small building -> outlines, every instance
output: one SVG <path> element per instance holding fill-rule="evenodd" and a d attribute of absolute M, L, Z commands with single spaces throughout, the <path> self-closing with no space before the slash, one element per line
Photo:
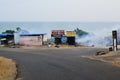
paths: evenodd
<path fill-rule="evenodd" d="M 68 45 L 75 45 L 75 41 L 76 33 L 75 31 L 66 31 L 67 41 Z"/>
<path fill-rule="evenodd" d="M 43 43 L 47 41 L 47 34 L 22 34 L 24 35 L 20 35 L 20 37 L 19 44 L 25 46 L 41 46 L 45 44 Z"/>
<path fill-rule="evenodd" d="M 13 45 L 14 43 L 14 35 L 12 34 L 0 34 L 0 44 L 3 45 L 8 45 L 12 43 Z"/>
<path fill-rule="evenodd" d="M 54 37 L 55 43 L 56 44 L 62 44 L 61 38 L 62 40 L 62 38 L 65 34 L 64 30 L 52 30 L 51 35 L 51 37 Z"/>

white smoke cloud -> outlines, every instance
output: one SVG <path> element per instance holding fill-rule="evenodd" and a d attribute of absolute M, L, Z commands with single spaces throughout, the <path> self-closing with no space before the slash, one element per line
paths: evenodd
<path fill-rule="evenodd" d="M 21 29 L 18 31 L 18 34 L 21 34 L 19 35 L 24 34 L 29 34 L 29 31 Z"/>
<path fill-rule="evenodd" d="M 118 39 L 118 44 L 120 44 L 120 25 L 118 25 L 115 27 L 111 30 L 110 31 L 108 27 L 108 29 L 104 29 L 96 31 L 93 33 L 91 33 L 87 35 L 82 37 L 78 37 L 77 35 L 76 40 L 76 42 L 80 44 L 81 45 L 90 46 L 94 46 L 92 45 L 97 46 L 109 46 L 113 44 L 112 41 L 112 30 L 117 30 L 118 36 L 117 35 Z M 103 35 L 106 34 L 107 33 L 107 35 Z"/>
<path fill-rule="evenodd" d="M 25 30 L 24 30 L 20 28 L 17 33 L 14 33 L 14 38 L 15 44 L 19 44 L 20 40 L 20 35 L 27 34 L 29 34 L 29 31 Z"/>

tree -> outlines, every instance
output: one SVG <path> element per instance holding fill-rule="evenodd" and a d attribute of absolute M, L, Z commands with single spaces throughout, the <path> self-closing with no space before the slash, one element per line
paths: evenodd
<path fill-rule="evenodd" d="M 16 28 L 17 32 L 20 32 L 22 30 L 20 29 L 22 28 L 18 27 Z"/>
<path fill-rule="evenodd" d="M 74 30 L 79 37 L 85 36 L 89 34 L 89 33 L 78 28 Z"/>
<path fill-rule="evenodd" d="M 3 34 L 14 34 L 16 32 L 13 30 L 7 30 L 4 32 L 1 33 Z"/>

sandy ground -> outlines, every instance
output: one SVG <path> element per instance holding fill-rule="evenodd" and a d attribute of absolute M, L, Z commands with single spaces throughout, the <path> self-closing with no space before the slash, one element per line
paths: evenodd
<path fill-rule="evenodd" d="M 0 80 L 15 80 L 16 79 L 17 71 L 16 64 L 13 60 L 2 57 L 0 57 Z"/>
<path fill-rule="evenodd" d="M 22 46 L 19 48 L 24 49 L 32 50 L 33 48 L 33 50 L 36 49 L 65 49 L 78 48 L 107 48 L 108 49 L 110 47 L 93 47 L 89 46 L 91 47 L 85 46 L 76 46 L 78 47 L 73 46 L 63 45 L 59 45 L 59 47 L 52 46 L 48 47 L 50 46 Z"/>
<path fill-rule="evenodd" d="M 108 53 L 104 55 L 100 55 L 96 56 L 97 55 L 87 56 L 83 56 L 81 57 L 86 58 L 94 60 L 99 60 L 100 61 L 109 63 L 115 66 L 120 67 L 120 51 L 116 51 L 118 52 L 108 52 Z"/>

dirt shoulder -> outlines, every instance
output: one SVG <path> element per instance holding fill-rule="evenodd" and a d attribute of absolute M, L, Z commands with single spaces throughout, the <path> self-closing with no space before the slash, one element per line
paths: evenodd
<path fill-rule="evenodd" d="M 81 56 L 84 58 L 86 58 L 94 60 L 99 60 L 100 61 L 109 63 L 115 66 L 120 67 L 120 50 L 116 52 L 106 52 L 108 53 L 103 55 L 99 55 L 85 56 Z"/>
<path fill-rule="evenodd" d="M 15 80 L 16 78 L 17 72 L 16 63 L 11 59 L 6 58 L 2 57 L 0 57 L 0 80 Z"/>

